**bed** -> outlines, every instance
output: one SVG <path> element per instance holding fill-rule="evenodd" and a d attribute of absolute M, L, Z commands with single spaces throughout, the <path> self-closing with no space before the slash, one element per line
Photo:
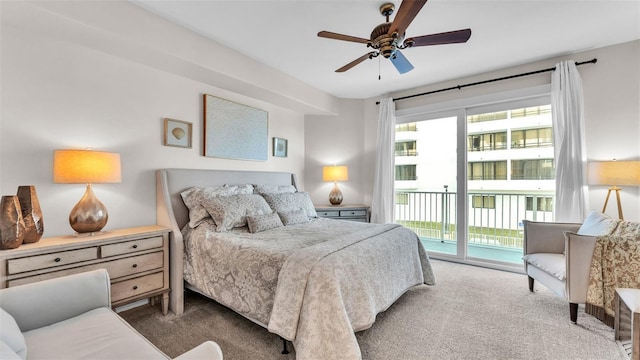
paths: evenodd
<path fill-rule="evenodd" d="M 436 284 L 427 254 L 415 233 L 397 224 L 371 224 L 329 219 L 314 218 L 315 212 L 306 192 L 292 192 L 297 189 L 295 175 L 285 172 L 272 172 L 178 169 L 162 169 L 157 171 L 157 223 L 170 228 L 170 309 L 179 316 L 184 310 L 184 286 L 201 293 L 293 343 L 298 359 L 361 359 L 361 353 L 354 333 L 372 327 L 377 314 L 384 311 L 410 288 L 422 284 Z M 227 191 L 226 186 L 241 191 L 246 184 L 259 185 L 268 192 L 257 195 L 255 186 L 251 193 L 209 197 L 192 201 L 184 195 L 203 188 Z M 237 206 L 248 226 L 229 220 L 238 218 L 228 206 Z M 196 211 L 195 204 L 206 208 L 207 217 Z"/>

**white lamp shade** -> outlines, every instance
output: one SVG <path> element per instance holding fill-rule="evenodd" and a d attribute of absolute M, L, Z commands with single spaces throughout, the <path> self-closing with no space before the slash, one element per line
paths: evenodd
<path fill-rule="evenodd" d="M 588 163 L 588 185 L 605 185 L 609 186 L 614 185 L 618 186 L 627 185 L 635 186 L 640 185 L 640 161 L 604 161 L 600 162 L 592 162 Z"/>
<path fill-rule="evenodd" d="M 117 183 L 121 182 L 121 172 L 120 155 L 115 153 L 87 150 L 54 150 L 53 175 L 53 179 L 54 183 Z"/>
<path fill-rule="evenodd" d="M 323 166 L 323 181 L 348 181 L 348 166 Z"/>

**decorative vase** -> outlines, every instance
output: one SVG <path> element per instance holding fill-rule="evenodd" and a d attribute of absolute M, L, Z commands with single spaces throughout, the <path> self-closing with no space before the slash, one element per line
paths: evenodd
<path fill-rule="evenodd" d="M 23 243 L 33 243 L 39 241 L 43 234 L 44 230 L 44 224 L 42 212 L 36 192 L 35 186 L 19 186 L 17 194 L 21 207 L 23 220 L 25 225 L 25 231 Z"/>
<path fill-rule="evenodd" d="M 23 243 L 25 226 L 22 216 L 22 214 L 18 196 L 3 196 L 0 201 L 0 250 L 14 249 L 20 246 Z"/>

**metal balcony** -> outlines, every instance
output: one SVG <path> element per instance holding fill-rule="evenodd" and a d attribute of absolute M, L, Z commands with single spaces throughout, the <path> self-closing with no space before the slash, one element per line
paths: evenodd
<path fill-rule="evenodd" d="M 522 220 L 545 221 L 553 221 L 553 193 L 507 192 L 469 192 L 467 202 L 468 231 L 467 246 L 467 257 L 486 259 L 510 263 L 522 263 L 523 245 Z M 456 204 L 457 194 L 453 192 L 400 191 L 396 190 L 395 221 L 413 230 L 420 238 L 428 251 L 455 254 L 457 250 L 457 241 Z"/>

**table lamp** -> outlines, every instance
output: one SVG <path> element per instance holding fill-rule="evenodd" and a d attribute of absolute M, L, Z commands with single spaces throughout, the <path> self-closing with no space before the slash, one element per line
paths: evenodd
<path fill-rule="evenodd" d="M 620 185 L 627 185 L 636 186 L 640 185 L 640 161 L 613 161 L 592 162 L 588 163 L 588 185 L 607 185 L 611 187 L 608 190 L 602 211 L 604 213 L 606 209 L 608 201 L 612 191 L 615 191 L 618 209 L 619 219 L 623 220 L 623 215 L 620 197 Z"/>
<path fill-rule="evenodd" d="M 107 210 L 103 203 L 98 200 L 93 191 L 91 184 L 100 183 L 121 183 L 121 173 L 120 154 L 88 150 L 54 150 L 53 177 L 54 183 L 86 183 L 87 185 L 84 195 L 71 211 L 69 218 L 70 226 L 78 233 L 91 233 L 98 232 L 106 225 L 108 218 Z"/>
<path fill-rule="evenodd" d="M 342 193 L 338 187 L 337 184 L 338 181 L 348 181 L 348 166 L 323 166 L 323 181 L 334 181 L 334 186 L 329 195 L 329 200 L 332 205 L 340 205 L 343 199 Z"/>

